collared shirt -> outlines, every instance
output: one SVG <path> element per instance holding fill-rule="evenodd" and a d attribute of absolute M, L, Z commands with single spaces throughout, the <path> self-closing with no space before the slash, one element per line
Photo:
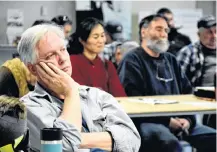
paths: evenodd
<path fill-rule="evenodd" d="M 202 73 L 204 65 L 204 57 L 203 50 L 202 52 L 203 47 L 199 41 L 197 42 L 189 45 L 182 48 L 177 56 L 177 59 L 180 63 L 182 69 L 186 74 L 188 78 L 191 82 L 192 86 L 199 86 L 201 85 L 201 81 Z"/>
<path fill-rule="evenodd" d="M 114 145 L 113 152 L 138 152 L 140 145 L 140 137 L 138 131 L 129 117 L 120 106 L 117 102 L 115 98 L 109 94 L 96 88 L 88 87 L 84 86 L 80 86 L 79 90 L 81 106 L 82 117 L 86 120 L 87 125 L 90 132 L 102 132 L 109 131 L 114 139 Z M 40 85 L 36 84 L 35 90 L 29 93 L 20 99 L 27 107 L 28 115 L 27 113 L 28 121 L 27 126 L 29 127 L 30 133 L 30 138 L 31 146 L 35 149 L 40 149 L 40 129 L 47 127 L 57 127 L 63 129 L 63 152 L 71 152 L 78 151 L 79 146 L 81 143 L 81 136 L 80 132 L 76 129 L 74 125 L 67 122 L 59 118 L 62 110 L 63 102 L 57 98 L 53 96 L 43 89 Z"/>
<path fill-rule="evenodd" d="M 71 55 L 70 58 L 72 65 L 72 77 L 78 84 L 99 88 L 111 94 L 115 97 L 121 97 L 126 96 L 125 92 L 122 86 L 118 77 L 117 72 L 112 62 L 107 60 L 103 61 L 97 56 L 93 61 L 91 61 L 84 56 L 83 54 L 78 54 L 80 55 Z"/>

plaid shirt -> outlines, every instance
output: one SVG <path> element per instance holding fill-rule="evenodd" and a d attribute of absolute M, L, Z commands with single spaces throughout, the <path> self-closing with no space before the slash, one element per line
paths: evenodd
<path fill-rule="evenodd" d="M 201 42 L 197 42 L 193 44 L 191 44 L 186 46 L 180 50 L 177 56 L 177 59 L 180 63 L 182 70 L 184 71 L 191 82 L 192 86 L 196 86 L 200 85 L 201 76 L 202 74 L 202 70 L 204 62 L 204 56 L 202 50 L 202 45 L 199 43 Z"/>
<path fill-rule="evenodd" d="M 122 43 L 121 42 L 115 41 L 109 44 L 105 45 L 104 50 L 98 55 L 102 58 L 101 59 L 105 60 L 105 59 L 110 61 L 115 62 L 115 53 L 118 45 Z"/>

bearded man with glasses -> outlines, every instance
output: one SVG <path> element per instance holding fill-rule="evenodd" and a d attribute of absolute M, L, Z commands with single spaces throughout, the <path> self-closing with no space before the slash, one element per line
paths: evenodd
<path fill-rule="evenodd" d="M 185 74 L 183 73 L 179 64 L 175 57 L 171 54 L 166 52 L 169 48 L 168 35 L 169 30 L 166 18 L 160 15 L 150 15 L 141 20 L 139 26 L 140 42 L 140 46 L 136 48 L 124 57 L 120 63 L 118 69 L 119 78 L 128 96 L 142 96 L 161 95 L 184 94 L 188 94 L 192 93 L 192 88 L 190 83 Z M 179 141 L 180 134 L 182 139 L 186 140 L 199 151 L 215 151 L 215 141 L 216 135 L 215 130 L 205 126 L 199 125 L 201 126 L 196 125 L 195 116 L 171 116 L 169 117 L 148 117 L 136 120 L 135 121 L 136 125 L 141 127 L 139 128 L 142 139 L 142 143 L 141 152 L 146 151 L 157 152 L 159 151 L 168 152 L 183 151 Z"/>

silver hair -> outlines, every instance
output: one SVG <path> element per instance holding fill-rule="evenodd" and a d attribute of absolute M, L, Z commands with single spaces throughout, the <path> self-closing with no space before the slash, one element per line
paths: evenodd
<path fill-rule="evenodd" d="M 63 30 L 62 29 L 62 28 L 56 25 L 50 24 L 40 24 L 42 25 L 37 25 L 29 28 L 22 34 L 21 39 L 18 44 L 18 49 L 17 49 L 22 61 L 26 64 L 29 63 L 34 64 L 36 61 L 38 54 L 37 45 L 38 43 L 42 38 L 44 36 L 49 32 L 55 33 L 56 34 L 61 38 L 64 40 L 65 39 Z"/>

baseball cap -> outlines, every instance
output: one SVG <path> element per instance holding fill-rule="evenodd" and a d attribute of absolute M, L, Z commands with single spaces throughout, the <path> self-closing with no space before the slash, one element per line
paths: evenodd
<path fill-rule="evenodd" d="M 121 23 L 117 21 L 108 21 L 105 26 L 106 31 L 111 35 L 112 39 L 116 41 L 117 40 L 123 40 L 123 34 L 122 36 L 123 28 L 123 27 Z"/>
<path fill-rule="evenodd" d="M 208 16 L 203 17 L 198 21 L 197 26 L 198 28 L 202 27 L 205 28 L 209 28 L 213 26 L 216 26 L 216 18 L 215 20 L 214 16 L 210 15 Z"/>
<path fill-rule="evenodd" d="M 72 24 L 72 21 L 68 18 L 69 17 L 65 15 L 62 15 L 54 17 L 51 21 L 57 23 L 55 24 L 59 25 Z"/>

